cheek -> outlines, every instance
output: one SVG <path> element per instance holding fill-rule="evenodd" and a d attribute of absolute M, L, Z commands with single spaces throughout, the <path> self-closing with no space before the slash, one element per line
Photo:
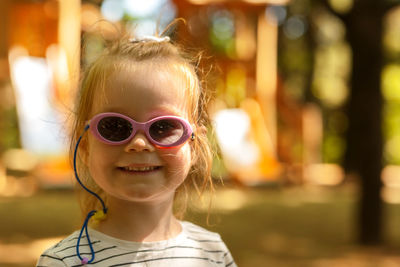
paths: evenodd
<path fill-rule="evenodd" d="M 165 163 L 167 168 L 167 171 L 172 175 L 177 175 L 182 177 L 182 179 L 185 179 L 188 173 L 191 166 L 191 150 L 189 145 L 185 144 L 184 146 L 179 148 L 180 149 L 163 150 L 161 151 L 160 156 Z"/>
<path fill-rule="evenodd" d="M 100 169 L 105 166 L 109 164 L 114 162 L 116 155 L 112 147 L 106 145 L 96 141 L 90 140 L 88 146 L 88 151 L 87 164 L 91 172 Z"/>

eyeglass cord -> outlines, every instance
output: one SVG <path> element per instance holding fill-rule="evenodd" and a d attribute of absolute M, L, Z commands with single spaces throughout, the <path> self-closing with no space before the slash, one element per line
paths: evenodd
<path fill-rule="evenodd" d="M 77 255 L 83 265 L 93 262 L 95 258 L 95 254 L 89 235 L 88 229 L 88 225 L 90 218 L 94 216 L 98 220 L 104 219 L 107 213 L 107 209 L 103 200 L 100 196 L 91 190 L 86 187 L 81 181 L 78 175 L 77 171 L 76 162 L 78 147 L 84 134 L 86 133 L 89 128 L 89 125 L 86 125 L 82 134 L 78 139 L 75 147 L 73 160 L 73 164 L 75 177 L 78 182 L 82 187 L 86 191 L 96 197 L 100 202 L 102 206 L 102 211 L 98 211 L 94 210 L 90 211 L 85 219 L 82 227 L 77 241 L 76 248 Z M 82 238 L 83 231 L 85 231 L 86 236 L 91 253 L 91 259 L 86 258 L 81 256 L 79 248 L 80 246 L 80 242 Z"/>

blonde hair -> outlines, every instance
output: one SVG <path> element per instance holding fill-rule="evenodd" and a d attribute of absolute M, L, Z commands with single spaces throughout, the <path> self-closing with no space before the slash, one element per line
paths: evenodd
<path fill-rule="evenodd" d="M 188 113 L 190 123 L 194 125 L 194 129 L 211 129 L 207 108 L 211 95 L 206 85 L 206 80 L 203 76 L 205 72 L 200 67 L 201 54 L 193 56 L 178 45 L 168 40 L 158 40 L 133 41 L 125 34 L 120 37 L 109 42 L 108 46 L 99 57 L 83 69 L 81 81 L 77 95 L 76 104 L 73 114 L 70 150 L 70 157 L 72 161 L 76 144 L 79 138 L 83 133 L 91 111 L 95 94 L 101 93 L 101 90 L 105 90 L 107 78 L 114 72 L 120 68 L 124 68 L 128 64 L 134 64 L 163 61 L 171 64 L 162 64 L 171 67 L 172 64 L 183 66 L 181 71 L 187 81 Z M 211 174 L 213 151 L 207 136 L 207 130 L 196 131 L 196 138 L 191 144 L 193 164 L 184 183 L 176 190 L 175 199 L 181 199 L 175 203 L 174 213 L 178 218 L 182 218 L 186 210 L 190 187 L 195 189 L 200 196 L 206 190 L 213 190 L 213 184 Z M 91 190 L 97 193 L 106 201 L 105 193 L 95 184 L 83 159 L 87 150 L 87 139 L 84 134 L 81 142 L 76 163 L 79 176 L 84 184 Z M 84 215 L 91 210 L 101 208 L 99 201 L 91 195 L 85 192 L 79 187 L 81 209 Z"/>

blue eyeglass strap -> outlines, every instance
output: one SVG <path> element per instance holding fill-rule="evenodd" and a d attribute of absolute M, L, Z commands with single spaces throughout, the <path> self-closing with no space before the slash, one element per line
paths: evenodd
<path fill-rule="evenodd" d="M 73 164 L 75 176 L 78 182 L 86 191 L 94 196 L 100 201 L 103 208 L 103 210 L 106 214 L 106 210 L 107 210 L 104 202 L 99 195 L 87 188 L 81 181 L 79 177 L 77 172 L 76 161 L 77 154 L 78 148 L 79 145 L 83 136 L 89 128 L 89 125 L 86 125 L 83 133 L 78 139 L 75 149 L 74 154 Z"/>
<path fill-rule="evenodd" d="M 84 189 L 89 193 L 96 197 L 101 203 L 102 207 L 102 212 L 94 210 L 90 211 L 85 219 L 78 238 L 76 248 L 77 255 L 82 264 L 92 263 L 95 258 L 95 253 L 89 236 L 88 227 L 88 223 L 91 217 L 95 216 L 99 220 L 104 219 L 107 212 L 107 209 L 103 200 L 100 196 L 91 190 L 86 187 L 81 181 L 79 177 L 77 172 L 76 161 L 78 148 L 80 143 L 83 136 L 89 129 L 89 125 L 86 125 L 82 134 L 78 139 L 75 147 L 73 160 L 73 164 L 75 177 L 78 182 L 82 187 Z M 86 235 L 86 236 L 91 253 L 91 257 L 90 261 L 87 257 L 82 257 L 79 250 L 81 238 L 84 230 Z"/>
<path fill-rule="evenodd" d="M 90 219 L 96 212 L 97 211 L 93 210 L 88 213 L 88 214 L 81 229 L 77 242 L 76 249 L 77 255 L 81 261 L 82 264 L 92 263 L 95 257 L 95 254 L 89 235 L 87 226 Z M 80 247 L 80 243 L 82 236 L 84 230 L 87 238 L 91 253 L 91 259 L 89 260 L 88 258 L 84 257 L 81 256 L 79 248 Z"/>

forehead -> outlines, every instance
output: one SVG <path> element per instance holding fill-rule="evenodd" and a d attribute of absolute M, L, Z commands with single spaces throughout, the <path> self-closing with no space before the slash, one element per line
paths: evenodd
<path fill-rule="evenodd" d="M 188 105 L 187 90 L 190 86 L 191 81 L 188 77 L 186 67 L 181 64 L 162 64 L 162 62 L 142 62 L 138 63 L 124 63 L 117 67 L 108 78 L 103 89 L 99 95 L 95 96 L 94 105 L 92 111 L 93 115 L 100 112 L 113 111 L 120 112 L 133 117 L 139 120 L 147 120 L 147 116 L 170 114 L 188 117 Z"/>

